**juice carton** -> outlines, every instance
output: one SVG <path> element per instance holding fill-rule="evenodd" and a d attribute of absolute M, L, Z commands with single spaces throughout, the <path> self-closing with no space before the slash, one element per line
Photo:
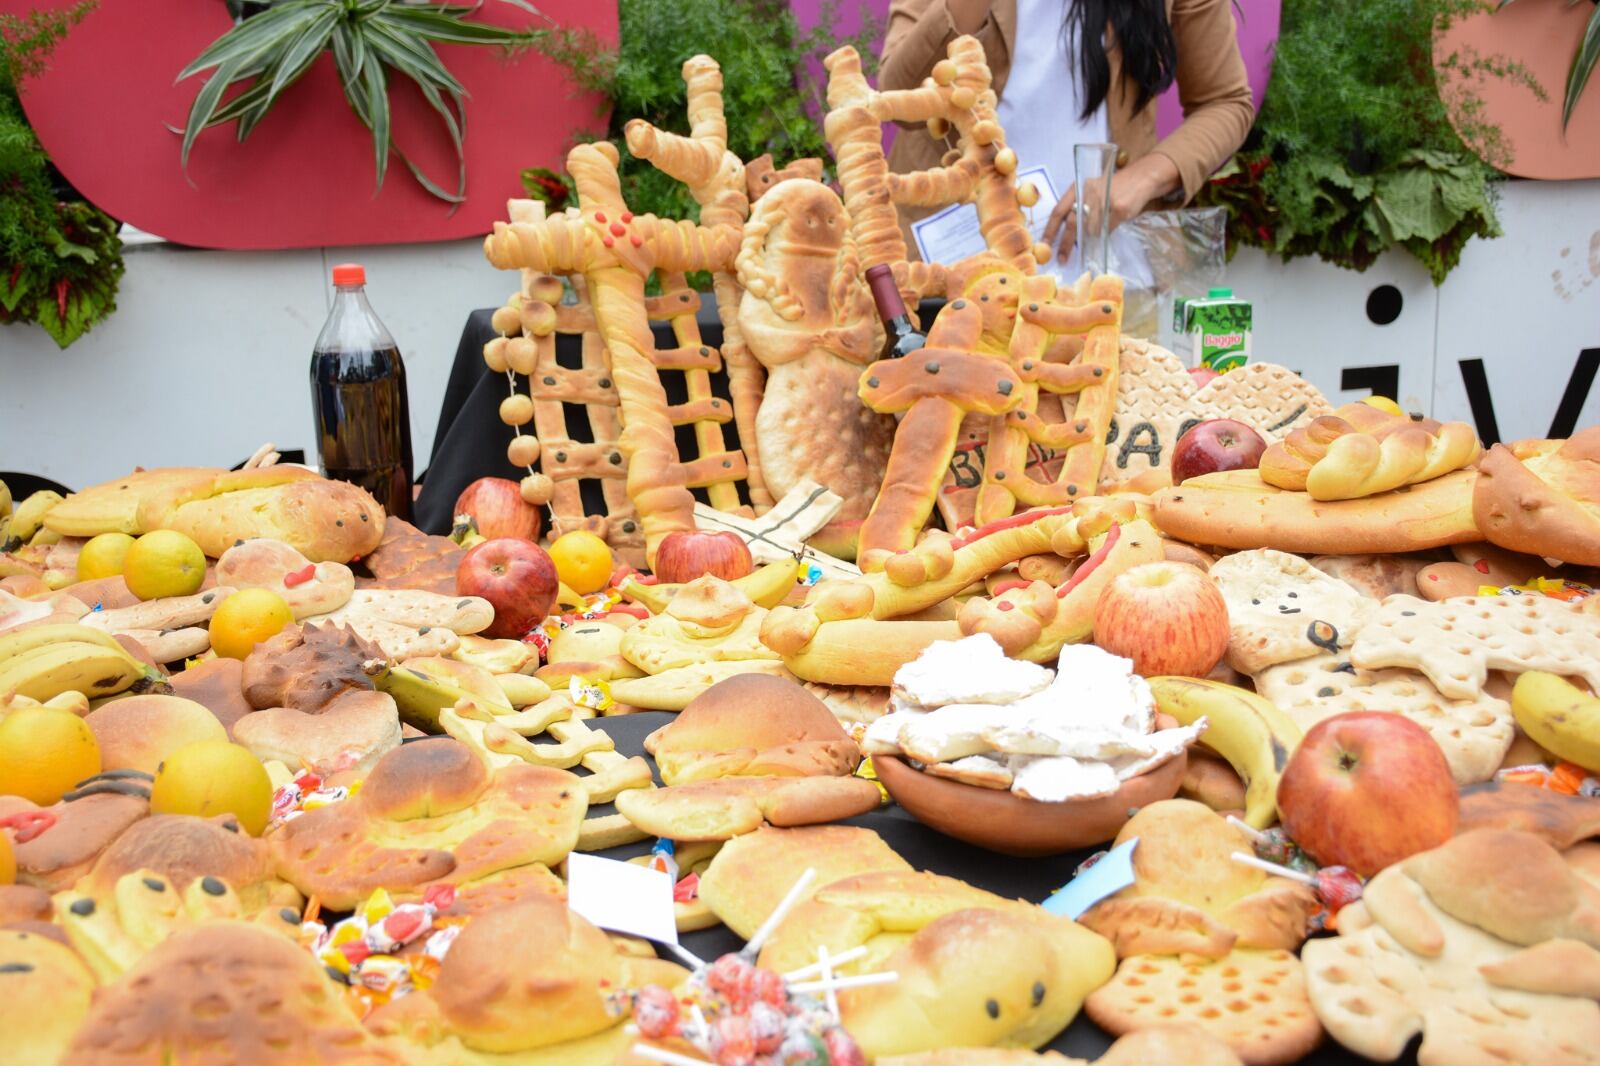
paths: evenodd
<path fill-rule="evenodd" d="M 1245 364 L 1251 353 L 1253 307 L 1249 301 L 1235 298 L 1230 288 L 1212 288 L 1206 297 L 1180 298 L 1174 302 L 1174 330 L 1190 339 L 1189 365 L 1208 367 L 1222 373 Z"/>

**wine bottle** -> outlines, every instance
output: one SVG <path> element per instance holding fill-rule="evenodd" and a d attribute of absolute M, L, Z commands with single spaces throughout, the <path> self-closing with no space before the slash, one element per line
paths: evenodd
<path fill-rule="evenodd" d="M 884 264 L 868 268 L 866 276 L 878 313 L 883 322 L 886 336 L 881 359 L 901 358 L 923 348 L 926 343 L 926 335 L 915 327 L 896 284 L 891 266 Z"/>
<path fill-rule="evenodd" d="M 405 369 L 395 341 L 371 308 L 364 290 L 364 269 L 355 263 L 335 266 L 331 275 L 336 290 L 332 310 L 315 344 L 310 374 L 321 471 L 326 477 L 352 482 L 367 490 L 389 514 L 408 520 L 412 501 L 412 451 Z"/>

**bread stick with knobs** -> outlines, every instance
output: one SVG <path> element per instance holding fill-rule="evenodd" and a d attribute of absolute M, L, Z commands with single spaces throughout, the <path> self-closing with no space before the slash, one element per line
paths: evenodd
<path fill-rule="evenodd" d="M 658 129 L 642 119 L 633 119 L 624 130 L 630 152 L 687 185 L 701 209 L 701 224 L 742 227 L 750 212 L 744 164 L 727 148 L 727 131 L 722 99 L 723 80 L 719 65 L 707 56 L 697 55 L 684 62 L 682 73 L 686 86 L 690 133 L 687 137 Z M 764 480 L 756 441 L 755 418 L 761 397 L 765 372 L 746 347 L 738 317 L 739 285 L 730 270 L 713 271 L 713 286 L 724 334 L 721 346 L 752 502 L 759 513 L 775 502 Z M 730 482 L 711 486 L 712 505 L 720 510 L 737 510 L 737 492 Z M 701 455 L 709 454 L 711 441 L 701 441 Z M 715 428 L 706 422 L 696 427 L 710 429 Z"/>

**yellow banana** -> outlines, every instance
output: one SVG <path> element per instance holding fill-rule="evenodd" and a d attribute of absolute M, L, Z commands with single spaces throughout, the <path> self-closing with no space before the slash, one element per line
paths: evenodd
<path fill-rule="evenodd" d="M 475 699 L 474 695 L 450 680 L 409 666 L 394 666 L 379 659 L 372 659 L 361 667 L 373 681 L 373 686 L 393 696 L 402 720 L 427 733 L 437 733 L 441 729 L 437 712 L 447 711 L 462 699 Z"/>
<path fill-rule="evenodd" d="M 63 641 L 36 648 L 9 660 L 0 667 L 0 692 L 13 692 L 45 703 L 68 691 L 76 691 L 93 698 L 123 691 L 145 676 L 146 668 L 123 649 L 113 651 L 100 644 L 81 641 Z"/>
<path fill-rule="evenodd" d="M 63 538 L 62 534 L 46 527 L 40 526 L 29 539 L 27 543 L 31 547 L 50 546 L 59 544 Z"/>
<path fill-rule="evenodd" d="M 40 647 L 63 642 L 93 643 L 132 658 L 110 633 L 95 628 L 74 623 L 55 623 L 46 625 L 39 625 L 0 633 L 0 668 L 4 667 L 9 660 Z"/>
<path fill-rule="evenodd" d="M 800 573 L 800 560 L 792 558 L 767 564 L 730 583 L 751 599 L 758 607 L 771 608 L 780 605 L 795 585 Z M 631 577 L 619 587 L 624 596 L 642 605 L 653 614 L 662 613 L 683 584 L 644 584 Z"/>
<path fill-rule="evenodd" d="M 1511 703 L 1516 722 L 1533 741 L 1552 753 L 1589 771 L 1600 772 L 1600 698 L 1587 694 L 1558 675 L 1539 671 L 1531 671 L 1521 675 L 1514 685 Z"/>
<path fill-rule="evenodd" d="M 52 490 L 41 490 L 34 493 L 17 505 L 11 515 L 10 540 L 13 545 L 27 543 L 41 528 L 46 513 L 56 504 L 63 500 L 62 495 Z"/>
<path fill-rule="evenodd" d="M 4 481 L 0 479 L 0 519 L 8 518 L 12 514 L 13 504 L 13 499 L 11 491 Z M 1 536 L 0 540 L 4 540 Z"/>
<path fill-rule="evenodd" d="M 1271 702 L 1254 693 L 1216 681 L 1180 676 L 1160 676 L 1147 679 L 1159 710 L 1187 726 L 1203 716 L 1210 722 L 1200 741 L 1225 759 L 1240 775 L 1246 787 L 1246 822 L 1256 829 L 1265 829 L 1277 819 L 1276 795 L 1279 778 L 1303 735 L 1297 724 Z"/>
<path fill-rule="evenodd" d="M 547 683 L 537 678 L 519 673 L 503 673 L 495 675 L 495 679 L 504 693 L 505 698 L 513 708 L 519 709 L 540 703 L 549 698 L 552 691 Z"/>

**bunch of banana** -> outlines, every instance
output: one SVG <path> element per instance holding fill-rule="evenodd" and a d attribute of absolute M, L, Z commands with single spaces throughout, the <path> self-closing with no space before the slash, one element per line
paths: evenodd
<path fill-rule="evenodd" d="M 0 483 L 0 500 L 5 506 L 0 507 L 0 550 L 10 551 L 29 543 L 53 543 L 60 540 L 60 536 L 42 528 L 44 515 L 65 497 L 52 490 L 40 490 L 29 496 L 13 509 L 10 491 Z"/>
<path fill-rule="evenodd" d="M 74 622 L 29 627 L 0 634 L 0 692 L 48 703 L 67 692 L 78 692 L 91 699 L 122 692 L 144 679 L 159 679 L 159 674 L 128 652 L 109 634 Z"/>
<path fill-rule="evenodd" d="M 377 689 L 390 695 L 395 701 L 402 720 L 426 732 L 440 732 L 440 711 L 455 707 L 460 700 L 468 699 L 489 713 L 510 715 L 516 708 L 547 699 L 551 691 L 543 681 L 518 674 L 496 675 L 481 667 L 451 659 L 436 657 L 414 657 L 397 664 L 374 659 L 362 666 Z"/>
<path fill-rule="evenodd" d="M 1533 741 L 1550 752 L 1591 772 L 1600 772 L 1600 699 L 1583 691 L 1558 675 L 1531 670 L 1518 677 L 1512 692 L 1512 710 L 1516 722 Z"/>
<path fill-rule="evenodd" d="M 760 567 L 750 574 L 730 582 L 758 606 L 768 608 L 779 606 L 794 587 L 799 576 L 801 563 L 798 558 L 789 557 L 782 561 L 770 563 Z M 643 584 L 634 578 L 630 578 L 619 587 L 624 596 L 642 605 L 653 614 L 658 614 L 665 610 L 673 597 L 684 586 L 680 584 Z"/>
<path fill-rule="evenodd" d="M 1256 694 L 1221 682 L 1182 676 L 1160 676 L 1147 679 L 1159 710 L 1187 726 L 1202 717 L 1209 719 L 1209 726 L 1199 741 L 1225 759 L 1241 777 L 1246 787 L 1246 823 L 1263 830 L 1273 824 L 1277 816 L 1276 797 L 1279 778 L 1303 735 L 1298 725 L 1271 702 Z"/>

